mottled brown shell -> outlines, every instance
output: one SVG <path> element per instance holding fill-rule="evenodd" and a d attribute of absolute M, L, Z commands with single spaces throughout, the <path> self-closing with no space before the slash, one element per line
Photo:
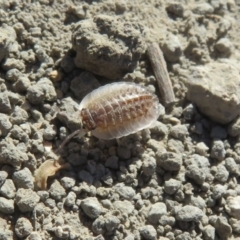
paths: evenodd
<path fill-rule="evenodd" d="M 86 96 L 85 97 L 80 104 L 79 108 L 82 121 L 83 127 L 92 132 L 93 135 L 101 139 L 106 139 L 119 138 L 133 133 L 148 127 L 154 122 L 156 121 L 160 114 L 160 105 L 157 96 L 150 92 L 144 87 L 133 83 L 119 82 L 118 83 L 108 84 L 93 91 Z"/>

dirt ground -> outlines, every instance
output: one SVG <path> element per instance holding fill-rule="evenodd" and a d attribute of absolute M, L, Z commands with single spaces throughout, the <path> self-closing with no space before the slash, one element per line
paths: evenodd
<path fill-rule="evenodd" d="M 102 0 L 98 1 L 38 0 L 0 0 L 0 240 L 22 239 L 33 240 L 63 239 L 80 240 L 185 240 L 196 239 L 211 240 L 240 239 L 240 117 L 240 0 L 181 0 L 177 1 L 151 0 Z M 113 96 L 106 89 L 99 98 L 120 102 L 121 96 L 126 100 L 130 90 L 123 90 L 117 82 L 134 82 L 159 98 L 161 108 L 156 122 L 148 128 L 126 136 L 109 140 L 99 139 L 94 129 L 83 136 L 73 138 L 56 153 L 59 146 L 69 134 L 83 127 L 78 106 L 87 94 L 109 83 L 115 83 L 120 95 Z M 171 105 L 166 104 L 159 81 L 155 75 L 148 51 L 152 43 L 157 43 L 163 53 L 175 98 Z M 128 111 L 133 119 L 129 123 L 134 131 L 138 119 L 129 107 Z"/>

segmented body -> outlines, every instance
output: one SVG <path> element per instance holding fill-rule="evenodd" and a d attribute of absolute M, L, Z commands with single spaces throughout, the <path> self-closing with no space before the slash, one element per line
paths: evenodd
<path fill-rule="evenodd" d="M 157 96 L 150 92 L 144 87 L 133 83 L 121 82 L 108 84 L 97 89 L 88 94 L 81 102 L 79 108 L 83 126 L 87 130 L 92 132 L 93 135 L 101 139 L 106 139 L 119 138 L 149 127 L 152 123 L 156 121 L 160 114 L 160 105 Z"/>

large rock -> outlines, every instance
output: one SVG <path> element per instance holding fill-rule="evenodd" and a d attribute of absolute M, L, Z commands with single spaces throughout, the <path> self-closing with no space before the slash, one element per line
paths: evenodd
<path fill-rule="evenodd" d="M 72 37 L 73 49 L 76 50 L 77 54 L 75 61 L 76 66 L 87 70 L 93 73 L 112 79 L 117 79 L 122 78 L 125 74 L 134 70 L 141 55 L 145 50 L 145 45 L 142 37 L 143 33 L 142 27 L 137 23 L 124 22 L 119 18 L 104 15 L 100 15 L 90 19 L 84 20 L 79 22 L 74 29 Z"/>
<path fill-rule="evenodd" d="M 188 90 L 187 94 L 187 98 L 198 106 L 198 107 L 202 112 L 213 120 L 220 123 L 225 124 L 229 123 L 233 120 L 239 115 L 240 111 L 240 77 L 238 69 L 232 65 L 228 63 L 210 63 L 204 66 L 197 66 L 191 67 L 189 71 L 182 71 L 179 73 L 185 77 L 182 78 L 185 83 Z"/>

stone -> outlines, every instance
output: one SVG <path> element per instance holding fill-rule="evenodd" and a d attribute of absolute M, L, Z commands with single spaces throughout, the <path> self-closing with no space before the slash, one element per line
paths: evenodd
<path fill-rule="evenodd" d="M 97 234 L 103 234 L 105 231 L 105 217 L 101 216 L 97 217 L 99 218 L 96 218 L 92 224 L 92 230 L 95 234 L 99 235 Z"/>
<path fill-rule="evenodd" d="M 122 201 L 117 201 L 113 202 L 113 204 L 114 208 L 115 208 L 122 212 L 123 213 L 125 213 L 129 215 L 130 213 L 131 215 L 134 209 L 134 208 L 133 204 L 130 201 L 126 200 Z"/>
<path fill-rule="evenodd" d="M 201 3 L 197 4 L 196 6 L 194 6 L 192 10 L 193 12 L 194 13 L 202 15 L 211 14 L 214 12 L 214 8 L 208 3 Z"/>
<path fill-rule="evenodd" d="M 154 223 L 152 224 L 157 224 L 160 218 L 165 215 L 167 214 L 167 208 L 165 204 L 161 202 L 156 202 L 158 203 L 153 204 L 150 209 L 148 213 L 148 218 L 149 222 Z"/>
<path fill-rule="evenodd" d="M 111 156 L 106 160 L 105 165 L 105 166 L 110 168 L 113 169 L 118 169 L 118 164 L 119 160 L 117 156 Z"/>
<path fill-rule="evenodd" d="M 44 102 L 45 101 L 49 101 L 51 102 L 56 100 L 57 96 L 53 83 L 47 78 L 41 78 L 37 83 L 29 87 L 27 91 L 27 99 L 33 104 L 40 104 Z"/>
<path fill-rule="evenodd" d="M 227 62 L 225 63 L 212 62 L 202 66 L 194 66 L 187 70 L 180 70 L 180 74 L 187 88 L 187 98 L 192 102 L 199 108 L 201 112 L 213 120 L 219 123 L 224 124 L 228 124 L 238 116 L 240 112 L 240 94 L 239 87 L 240 77 L 238 71 L 238 69 L 233 66 L 233 64 Z M 227 81 L 224 79 L 230 79 Z"/>
<path fill-rule="evenodd" d="M 27 218 L 22 217 L 20 218 L 16 221 L 15 230 L 16 235 L 20 238 L 24 238 L 31 234 L 32 230 L 33 232 L 33 227 L 31 223 Z"/>
<path fill-rule="evenodd" d="M 227 219 L 226 219 L 223 217 L 218 217 L 215 225 L 215 228 L 218 235 L 221 236 L 222 239 L 228 239 L 228 237 L 230 237 L 232 233 L 232 229 L 230 225 L 228 224 Z"/>
<path fill-rule="evenodd" d="M 0 171 L 0 187 L 3 185 L 7 178 L 8 174 L 6 171 Z"/>
<path fill-rule="evenodd" d="M 169 133 L 172 137 L 182 141 L 186 140 L 185 139 L 189 134 L 188 130 L 186 126 L 187 125 L 176 125 L 174 126 L 170 129 L 170 133 Z"/>
<path fill-rule="evenodd" d="M 149 240 L 156 240 L 157 238 L 157 232 L 153 226 L 151 225 L 146 225 L 140 228 L 140 233 L 143 237 L 144 239 Z"/>
<path fill-rule="evenodd" d="M 77 197 L 75 193 L 73 192 L 69 192 L 64 202 L 64 204 L 68 207 L 72 207 L 75 203 Z"/>
<path fill-rule="evenodd" d="M 225 208 L 228 214 L 233 217 L 239 220 L 240 220 L 240 196 L 236 196 L 234 197 L 228 197 L 226 201 Z"/>
<path fill-rule="evenodd" d="M 211 130 L 210 136 L 213 138 L 219 139 L 223 140 L 227 138 L 227 133 L 226 129 L 220 126 L 214 126 Z"/>
<path fill-rule="evenodd" d="M 12 123 L 9 121 L 9 117 L 5 114 L 0 113 L 0 136 L 6 136 L 12 127 Z"/>
<path fill-rule="evenodd" d="M 3 197 L 9 198 L 11 199 L 12 197 L 13 199 L 16 193 L 16 189 L 14 184 L 12 180 L 13 179 L 6 179 L 6 180 L 2 186 L 0 188 L 0 195 L 4 196 Z"/>
<path fill-rule="evenodd" d="M 156 155 L 157 165 L 165 169 L 165 170 L 172 171 L 176 171 L 180 170 L 180 169 L 182 165 L 182 156 L 179 154 L 174 153 L 170 152 L 163 153 L 158 151 Z"/>
<path fill-rule="evenodd" d="M 214 177 L 217 180 L 222 183 L 228 182 L 227 181 L 229 176 L 229 172 L 227 170 L 224 165 L 221 164 L 217 166 L 217 171 Z"/>
<path fill-rule="evenodd" d="M 123 183 L 120 183 L 116 184 L 113 188 L 123 199 L 130 200 L 134 198 L 132 197 L 134 197 L 136 193 L 134 189 L 132 187 L 128 186 L 127 186 Z"/>
<path fill-rule="evenodd" d="M 178 61 L 182 54 L 182 50 L 183 48 L 177 36 L 178 35 L 171 34 L 171 33 L 167 35 L 166 39 L 163 44 L 162 49 L 164 55 L 168 61 L 173 63 Z"/>
<path fill-rule="evenodd" d="M 11 199 L 7 199 L 3 197 L 0 197 L 0 212 L 6 214 L 13 214 L 14 212 L 14 201 Z"/>
<path fill-rule="evenodd" d="M 209 225 L 208 225 L 204 227 L 203 232 L 204 239 L 209 240 L 215 240 L 215 228 L 213 226 Z"/>
<path fill-rule="evenodd" d="M 227 130 L 229 135 L 233 137 L 235 137 L 239 135 L 240 133 L 240 118 L 238 118 L 240 117 L 236 118 L 233 122 L 229 124 Z"/>
<path fill-rule="evenodd" d="M 73 48 L 77 54 L 75 61 L 76 66 L 80 68 L 85 69 L 92 73 L 112 79 L 121 79 L 125 74 L 134 70 L 140 57 L 145 51 L 145 42 L 143 41 L 142 34 L 143 29 L 138 23 L 124 22 L 120 17 L 119 19 L 111 16 L 103 15 L 99 15 L 91 19 L 82 20 L 76 25 L 72 35 L 72 40 Z"/>
<path fill-rule="evenodd" d="M 56 200 L 59 201 L 64 197 L 66 196 L 66 192 L 65 190 L 58 180 L 54 180 L 54 181 L 51 185 L 49 191 L 50 196 Z"/>
<path fill-rule="evenodd" d="M 147 176 L 151 176 L 155 173 L 156 167 L 156 159 L 150 156 L 146 157 L 145 157 L 143 161 L 142 168 L 143 173 Z"/>
<path fill-rule="evenodd" d="M 226 193 L 227 187 L 224 185 L 221 184 L 217 184 L 213 186 L 212 189 L 212 198 L 215 200 L 219 199 Z"/>
<path fill-rule="evenodd" d="M 218 40 L 215 45 L 216 49 L 221 53 L 230 54 L 233 49 L 233 45 L 231 41 L 227 38 L 222 38 Z"/>
<path fill-rule="evenodd" d="M 12 124 L 16 124 L 19 125 L 26 122 L 27 121 L 29 117 L 27 112 L 23 109 L 18 106 L 15 106 L 15 107 L 10 117 L 10 121 Z"/>
<path fill-rule="evenodd" d="M 0 112 L 3 113 L 10 113 L 12 109 L 11 106 L 7 92 L 6 91 L 4 92 L 0 92 Z"/>
<path fill-rule="evenodd" d="M 169 180 L 164 182 L 164 191 L 168 194 L 172 195 L 173 194 L 180 188 L 181 182 L 177 180 L 173 179 L 171 179 Z"/>
<path fill-rule="evenodd" d="M 176 213 L 176 220 L 186 222 L 199 222 L 203 216 L 203 211 L 197 207 L 189 205 L 187 205 L 185 206 L 180 208 Z"/>
<path fill-rule="evenodd" d="M 37 193 L 30 189 L 27 189 L 19 188 L 16 194 L 15 200 L 18 207 L 20 211 L 24 213 L 24 212 L 33 211 L 34 207 L 36 206 L 40 199 L 39 195 Z"/>
<path fill-rule="evenodd" d="M 33 189 L 34 187 L 33 177 L 32 174 L 29 169 L 25 167 L 25 168 L 19 171 L 15 172 L 14 172 L 13 176 L 13 180 L 15 184 L 17 187 L 18 188 Z"/>
<path fill-rule="evenodd" d="M 213 143 L 211 150 L 211 154 L 210 154 L 212 158 L 219 160 L 217 161 L 221 161 L 225 158 L 226 152 L 226 151 L 224 147 L 224 143 L 220 140 L 214 140 Z"/>
<path fill-rule="evenodd" d="M 92 73 L 85 71 L 78 76 L 74 78 L 71 82 L 70 88 L 73 92 L 75 96 L 78 100 L 82 100 L 87 94 L 100 87 L 100 83 L 98 81 L 93 75 Z"/>
<path fill-rule="evenodd" d="M 118 217 L 113 215 L 111 215 L 107 216 L 109 215 L 105 216 L 105 225 L 106 229 L 108 232 L 112 232 L 117 229 L 120 224 L 120 221 Z"/>
<path fill-rule="evenodd" d="M 13 28 L 5 24 L 4 23 L 0 29 L 1 34 L 0 41 L 0 50 L 1 48 L 0 55 L 0 62 L 7 56 L 9 51 L 9 47 L 16 39 L 16 34 Z"/>
<path fill-rule="evenodd" d="M 1 229 L 0 234 L 0 239 L 3 240 L 8 240 L 13 239 L 13 231 L 6 229 L 5 228 L 3 232 Z"/>
<path fill-rule="evenodd" d="M 194 180 L 197 184 L 202 185 L 204 183 L 206 176 L 206 171 L 203 169 L 202 169 L 195 165 L 190 165 L 187 167 L 186 176 Z"/>
<path fill-rule="evenodd" d="M 120 159 L 127 160 L 131 157 L 131 153 L 130 149 L 126 148 L 127 147 L 118 146 L 117 150 L 117 154 Z"/>
<path fill-rule="evenodd" d="M 98 217 L 103 211 L 102 207 L 97 198 L 93 197 L 89 197 L 81 201 L 81 207 L 86 215 L 91 218 L 94 219 Z"/>

